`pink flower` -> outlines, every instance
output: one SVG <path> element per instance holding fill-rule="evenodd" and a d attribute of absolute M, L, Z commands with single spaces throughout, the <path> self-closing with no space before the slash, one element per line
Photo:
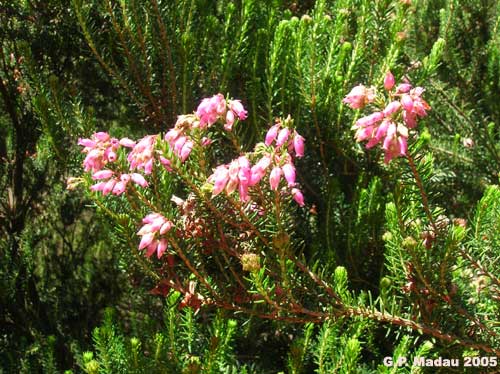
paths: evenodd
<path fill-rule="evenodd" d="M 110 149 L 109 149 L 105 151 L 104 156 L 107 158 L 109 162 L 113 162 L 116 161 L 117 157 L 116 151 L 115 153 L 114 150 Z"/>
<path fill-rule="evenodd" d="M 97 180 L 103 179 L 107 179 L 111 177 L 114 173 L 113 171 L 109 170 L 101 170 L 97 172 L 96 172 L 92 175 L 92 179 Z"/>
<path fill-rule="evenodd" d="M 153 240 L 147 247 L 146 253 L 145 256 L 148 257 L 148 258 L 152 256 L 155 251 L 157 250 L 158 244 L 159 243 L 158 240 Z"/>
<path fill-rule="evenodd" d="M 128 138 L 122 138 L 119 142 L 119 144 L 125 147 L 132 148 L 136 145 L 136 142 Z"/>
<path fill-rule="evenodd" d="M 250 163 L 244 155 L 238 158 L 239 169 L 238 172 L 239 191 L 240 199 L 243 201 L 249 201 L 248 189 L 251 181 L 251 172 Z"/>
<path fill-rule="evenodd" d="M 187 159 L 191 152 L 193 148 L 193 142 L 190 140 L 188 140 L 183 146 L 180 152 L 180 155 L 179 155 L 182 162 L 183 162 Z"/>
<path fill-rule="evenodd" d="M 154 149 L 157 137 L 157 135 L 148 135 L 142 139 L 135 145 L 131 151 L 128 156 L 128 160 L 130 164 L 130 170 L 139 169 L 143 169 L 146 174 L 151 174 L 152 170 L 153 163 L 155 152 L 154 154 Z"/>
<path fill-rule="evenodd" d="M 102 142 L 106 142 L 110 139 L 110 135 L 106 132 L 98 132 L 94 134 L 94 136 L 98 141 Z"/>
<path fill-rule="evenodd" d="M 187 141 L 187 137 L 182 135 L 183 136 L 179 136 L 175 141 L 173 147 L 174 152 L 178 155 L 180 155 L 182 148 L 186 142 Z"/>
<path fill-rule="evenodd" d="M 410 112 L 413 110 L 413 101 L 410 95 L 406 94 L 405 94 L 401 96 L 401 103 L 405 111 Z"/>
<path fill-rule="evenodd" d="M 117 181 L 118 180 L 113 179 L 109 179 L 104 185 L 101 191 L 103 195 L 106 195 L 110 193 L 113 189 Z"/>
<path fill-rule="evenodd" d="M 170 231 L 171 230 L 173 226 L 172 222 L 168 221 L 167 221 L 163 223 L 160 228 L 160 234 L 163 235 Z"/>
<path fill-rule="evenodd" d="M 383 120 L 384 116 L 384 112 L 375 112 L 371 114 L 362 118 L 358 119 L 354 127 L 355 128 L 365 127 L 372 126 Z"/>
<path fill-rule="evenodd" d="M 417 122 L 417 118 L 416 114 L 407 111 L 403 111 L 403 119 L 406 124 L 408 127 L 409 128 L 413 128 L 416 126 Z"/>
<path fill-rule="evenodd" d="M 196 114 L 199 118 L 200 122 L 200 127 L 210 126 L 216 122 L 219 118 L 225 115 L 226 111 L 226 102 L 222 94 L 217 94 L 210 98 L 204 98 L 196 110 Z"/>
<path fill-rule="evenodd" d="M 385 151 L 384 163 L 389 163 L 392 159 L 401 155 L 406 155 L 407 147 L 406 138 L 402 137 L 393 137 L 387 145 L 387 148 L 384 149 Z"/>
<path fill-rule="evenodd" d="M 167 247 L 168 239 L 161 237 L 167 234 L 172 228 L 174 224 L 170 221 L 160 214 L 156 213 L 151 213 L 142 220 L 144 225 L 143 225 L 136 235 L 142 236 L 138 249 L 142 250 L 146 248 L 146 257 L 150 257 L 156 250 L 157 253 L 157 257 L 161 258 Z"/>
<path fill-rule="evenodd" d="M 212 191 L 212 196 L 216 196 L 217 195 L 224 190 L 225 187 L 227 183 L 229 176 L 229 174 L 226 166 L 225 165 L 221 165 L 216 168 L 214 172 L 209 178 L 209 180 L 213 181 L 214 185 L 214 187 Z"/>
<path fill-rule="evenodd" d="M 232 112 L 237 116 L 239 120 L 245 120 L 247 117 L 248 113 L 244 108 L 240 100 L 229 100 L 229 107 Z"/>
<path fill-rule="evenodd" d="M 112 191 L 113 194 L 118 195 L 119 195 L 125 192 L 126 188 L 127 182 L 122 181 L 118 181 L 115 185 Z"/>
<path fill-rule="evenodd" d="M 370 139 L 366 145 L 367 150 L 368 149 L 374 146 L 380 142 L 380 140 L 386 136 L 388 127 L 393 122 L 389 119 L 384 119 L 380 124 L 378 127 L 374 132 L 374 136 Z"/>
<path fill-rule="evenodd" d="M 293 141 L 293 145 L 295 153 L 295 156 L 300 158 L 304 156 L 304 145 L 305 141 L 304 138 L 295 131 L 294 134 Z"/>
<path fill-rule="evenodd" d="M 78 144 L 84 146 L 82 152 L 87 154 L 83 163 L 85 171 L 91 171 L 95 173 L 103 168 L 107 163 L 116 161 L 116 151 L 120 145 L 118 140 L 114 138 L 110 138 L 109 134 L 104 132 L 97 132 L 92 135 L 90 139 L 79 139 Z"/>
<path fill-rule="evenodd" d="M 384 88 L 388 91 L 389 91 L 394 87 L 395 83 L 395 79 L 393 75 L 390 71 L 388 71 L 384 79 Z"/>
<path fill-rule="evenodd" d="M 154 233 L 150 233 L 152 232 L 145 234 L 142 237 L 138 248 L 141 250 L 145 248 L 151 244 L 154 239 Z"/>
<path fill-rule="evenodd" d="M 304 206 L 304 198 L 302 192 L 298 189 L 296 188 L 292 188 L 291 192 L 293 198 L 301 207 Z"/>
<path fill-rule="evenodd" d="M 280 167 L 279 166 L 275 166 L 272 170 L 270 174 L 269 183 L 270 181 L 270 186 L 272 190 L 277 190 L 281 177 L 282 171 Z"/>
<path fill-rule="evenodd" d="M 416 87 L 416 88 L 410 91 L 410 95 L 413 100 L 413 105 L 412 112 L 416 114 L 417 116 L 422 117 L 426 116 L 427 112 L 426 111 L 430 109 L 430 107 L 426 101 L 421 98 L 422 93 L 423 95 L 424 89 L 421 87 Z"/>
<path fill-rule="evenodd" d="M 373 102 L 375 98 L 375 94 L 373 88 L 367 88 L 363 85 L 358 85 L 352 89 L 350 93 L 342 101 L 347 104 L 354 109 L 358 109 L 363 108 L 367 104 Z"/>
<path fill-rule="evenodd" d="M 133 182 L 144 188 L 148 186 L 148 183 L 142 175 L 137 173 L 131 173 L 130 176 Z"/>
<path fill-rule="evenodd" d="M 396 124 L 395 124 L 391 122 L 388 127 L 387 130 L 385 139 L 383 145 L 383 149 L 387 151 L 389 150 L 391 142 L 392 142 L 395 137 L 397 129 Z"/>
<path fill-rule="evenodd" d="M 226 116 L 226 122 L 224 126 L 224 129 L 228 131 L 232 131 L 232 127 L 235 121 L 235 116 L 233 112 L 234 111 L 228 110 Z"/>
<path fill-rule="evenodd" d="M 164 138 L 171 146 L 173 145 L 182 132 L 180 129 L 173 127 L 175 128 L 171 128 L 166 134 Z"/>
<path fill-rule="evenodd" d="M 171 166 L 172 165 L 170 160 L 162 156 L 160 156 L 160 162 L 168 172 L 172 172 L 173 170 Z"/>
<path fill-rule="evenodd" d="M 266 170 L 269 166 L 271 162 L 271 158 L 267 155 L 264 155 L 251 169 L 250 185 L 253 186 L 260 182 L 260 181 L 264 176 L 266 172 Z"/>
<path fill-rule="evenodd" d="M 268 146 L 272 145 L 271 144 L 276 138 L 277 137 L 280 126 L 279 124 L 276 124 L 272 126 L 268 131 L 265 138 L 265 144 Z"/>
<path fill-rule="evenodd" d="M 388 128 L 386 137 L 384 141 L 383 148 L 385 153 L 384 162 L 387 164 L 391 160 L 396 157 L 401 156 L 405 156 L 407 152 L 407 144 L 408 130 L 405 126 L 401 124 L 396 126 L 394 123 L 391 123 Z"/>
<path fill-rule="evenodd" d="M 94 192 L 101 191 L 106 183 L 107 182 L 98 182 L 90 187 L 90 190 Z"/>
<path fill-rule="evenodd" d="M 157 256 L 159 260 L 167 249 L 167 240 L 163 238 L 159 241 L 157 249 Z"/>
<path fill-rule="evenodd" d="M 396 92 L 397 94 L 406 93 L 410 91 L 412 86 L 408 83 L 402 83 L 396 88 Z"/>
<path fill-rule="evenodd" d="M 290 134 L 290 130 L 288 128 L 284 128 L 282 129 L 281 129 L 277 137 L 276 143 L 276 147 L 280 147 L 285 144 L 288 140 Z"/>
<path fill-rule="evenodd" d="M 171 128 L 165 136 L 165 140 L 168 142 L 170 147 L 176 155 L 180 158 L 181 162 L 185 162 L 189 156 L 194 146 L 194 142 L 188 136 L 184 134 L 183 130 L 179 128 Z M 171 171 L 170 162 L 167 166 L 164 162 L 163 164 L 167 170 Z M 181 126 L 185 126 L 185 122 L 182 122 Z"/>
<path fill-rule="evenodd" d="M 390 116 L 395 113 L 399 111 L 401 107 L 401 103 L 398 101 L 393 101 L 387 105 L 383 112 L 386 117 Z"/>
<path fill-rule="evenodd" d="M 295 184 L 296 174 L 295 167 L 290 163 L 285 163 L 287 164 L 283 165 L 281 169 L 282 169 L 284 176 L 288 183 L 288 186 L 294 186 Z"/>
<path fill-rule="evenodd" d="M 88 148 L 94 148 L 96 146 L 96 142 L 90 139 L 86 139 L 80 138 L 78 141 L 78 145 L 81 145 Z"/>
<path fill-rule="evenodd" d="M 422 99 L 421 95 L 423 94 L 424 90 L 422 87 L 415 87 L 417 88 L 411 89 L 409 93 L 402 95 L 401 100 L 402 105 L 404 110 L 403 113 L 403 118 L 408 127 L 411 128 L 415 127 L 417 122 L 417 117 L 423 117 L 427 115 L 427 110 L 431 109 L 426 101 Z"/>

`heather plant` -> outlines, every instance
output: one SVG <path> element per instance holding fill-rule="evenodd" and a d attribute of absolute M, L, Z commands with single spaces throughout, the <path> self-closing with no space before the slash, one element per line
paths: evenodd
<path fill-rule="evenodd" d="M 353 127 L 357 141 L 367 141 L 366 149 L 381 143 L 386 165 L 399 156 L 406 158 L 408 171 L 402 165 L 394 170 L 398 179 L 392 200 L 386 207 L 388 230 L 384 236 L 387 248 L 384 292 L 375 301 L 369 292 L 354 293 L 346 287 L 347 275 L 345 268 L 337 267 L 333 277 L 326 275 L 318 263 L 312 271 L 297 246 L 294 230 L 292 202 L 304 207 L 304 197 L 296 181 L 295 162 L 305 154 L 304 139 L 294 128 L 292 118 L 277 119 L 267 132 L 263 143 L 258 143 L 252 152 L 244 152 L 232 130 L 244 120 L 247 112 L 239 100 L 227 100 L 220 94 L 204 99 L 193 114 L 180 115 L 175 125 L 164 135 L 148 135 L 138 142 L 126 138 L 116 139 L 105 133 L 96 133 L 89 139 L 79 139 L 85 153 L 84 168 L 91 173 L 82 178 L 70 178 L 69 189 L 81 184 L 88 187 L 99 207 L 119 225 L 136 256 L 143 254 L 151 261 L 141 261 L 145 272 L 155 278 L 165 296 L 174 290 L 183 295 L 178 307 L 202 308 L 210 306 L 265 318 L 294 322 L 322 322 L 343 317 L 362 317 L 421 332 L 447 344 L 451 343 L 493 354 L 499 353 L 494 338 L 497 334 L 493 309 L 489 318 L 478 318 L 487 312 L 467 310 L 461 304 L 462 264 L 449 254 L 458 251 L 471 270 L 477 270 L 492 283 L 489 292 L 495 292 L 494 272 L 482 266 L 466 248 L 466 222 L 462 219 L 450 220 L 439 207 L 430 206 L 426 189 L 427 178 L 432 176 L 431 156 L 422 154 L 427 139 L 418 134 L 418 121 L 431 109 L 423 97 L 425 90 L 406 81 L 396 85 L 394 76 L 388 71 L 383 81 L 383 88 L 356 86 L 343 101 L 353 109 L 374 108 L 372 113 L 357 120 Z M 215 146 L 226 140 L 237 154 L 221 154 Z M 462 323 L 460 330 L 446 324 L 450 312 Z M 109 207 L 109 194 L 121 196 L 118 206 Z M 482 329 L 478 339 L 470 339 L 471 331 L 465 326 Z"/>
<path fill-rule="evenodd" d="M 70 8 L 54 0 L 6 7 L 0 14 L 8 27 L 0 29 L 4 58 L 0 77 L 8 92 L 1 97 L 0 158 L 14 160 L 0 165 L 1 211 L 2 253 L 16 253 L 2 262 L 2 304 L 6 305 L 1 353 L 8 359 L 7 369 L 50 372 L 71 366 L 71 352 L 81 370 L 95 372 L 198 371 L 299 372 L 412 372 L 410 368 L 385 368 L 382 357 L 498 355 L 497 329 L 498 182 L 498 1 L 319 0 L 312 2 L 229 0 L 72 1 Z M 101 308 L 112 303 L 119 316 L 101 323 Z M 57 185 L 70 173 L 69 187 L 78 191 L 64 191 Z M 177 349 L 180 362 L 171 361 L 167 351 Z M 93 348 L 88 347 L 90 332 L 96 325 Z M 75 35 L 74 42 L 62 43 L 68 34 Z M 82 159 L 84 172 L 76 171 Z"/>

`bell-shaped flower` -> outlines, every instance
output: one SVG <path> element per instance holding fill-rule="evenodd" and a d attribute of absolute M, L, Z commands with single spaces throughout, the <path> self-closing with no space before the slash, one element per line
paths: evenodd
<path fill-rule="evenodd" d="M 288 184 L 288 186 L 293 186 L 295 185 L 296 175 L 295 167 L 291 163 L 287 163 L 281 167 L 284 176 Z"/>
<path fill-rule="evenodd" d="M 267 132 L 265 138 L 265 144 L 269 147 L 276 138 L 278 134 L 279 128 L 280 130 L 280 125 L 278 124 L 274 124 Z"/>
<path fill-rule="evenodd" d="M 395 83 L 395 79 L 393 74 L 389 71 L 388 71 L 385 76 L 384 79 L 384 88 L 388 91 L 389 91 L 394 87 Z"/>
<path fill-rule="evenodd" d="M 158 259 L 160 259 L 166 250 L 167 248 L 168 241 L 164 238 L 162 238 L 159 242 L 157 248 L 157 255 Z"/>
<path fill-rule="evenodd" d="M 101 191 L 103 195 L 106 195 L 113 191 L 112 190 L 117 182 L 117 180 L 113 179 L 111 179 L 106 182 Z"/>
<path fill-rule="evenodd" d="M 301 191 L 297 188 L 292 188 L 291 193 L 293 198 L 301 207 L 304 206 L 304 197 Z"/>
<path fill-rule="evenodd" d="M 96 180 L 107 179 L 111 177 L 114 173 L 113 171 L 109 170 L 101 170 L 97 172 L 96 172 L 92 175 L 92 179 Z"/>
<path fill-rule="evenodd" d="M 399 111 L 401 107 L 401 103 L 398 101 L 391 101 L 393 102 L 389 103 L 383 111 L 384 116 L 388 117 L 395 113 Z"/>
<path fill-rule="evenodd" d="M 229 110 L 226 114 L 226 122 L 224 125 L 224 129 L 228 131 L 232 131 L 232 127 L 235 121 L 235 116 L 233 112 L 234 111 Z"/>
<path fill-rule="evenodd" d="M 120 138 L 119 144 L 123 146 L 128 148 L 132 148 L 135 147 L 136 143 L 136 142 L 128 138 L 122 138 L 121 140 Z"/>
<path fill-rule="evenodd" d="M 183 146 L 180 152 L 180 154 L 179 156 L 182 162 L 186 161 L 186 160 L 190 154 L 193 148 L 193 141 L 189 140 L 183 145 Z"/>
<path fill-rule="evenodd" d="M 222 94 L 217 94 L 210 98 L 206 98 L 202 100 L 197 109 L 196 114 L 199 118 L 200 127 L 203 128 L 207 126 L 211 126 L 213 124 L 220 118 L 225 115 L 226 111 L 226 102 Z"/>
<path fill-rule="evenodd" d="M 139 169 L 143 169 L 146 174 L 151 174 L 155 154 L 154 149 L 157 137 L 157 135 L 147 135 L 137 143 L 129 154 L 127 159 L 128 159 L 130 166 L 130 170 Z"/>
<path fill-rule="evenodd" d="M 240 100 L 229 100 L 229 105 L 230 111 L 231 111 L 237 116 L 239 120 L 245 120 L 247 117 L 248 113 L 244 108 Z"/>
<path fill-rule="evenodd" d="M 300 158 L 304 156 L 305 140 L 304 138 L 295 131 L 294 133 L 293 142 L 293 146 L 295 154 L 295 156 Z"/>
<path fill-rule="evenodd" d="M 229 175 L 227 167 L 225 165 L 221 165 L 216 168 L 214 172 L 209 178 L 209 180 L 213 181 L 214 185 L 212 192 L 212 196 L 216 196 L 217 195 L 224 190 L 229 178 Z"/>
<path fill-rule="evenodd" d="M 270 186 L 272 190 L 277 190 L 278 188 L 281 177 L 282 171 L 280 167 L 279 166 L 275 166 L 272 170 L 270 174 L 269 183 L 270 181 Z"/>
<path fill-rule="evenodd" d="M 348 95 L 343 99 L 343 102 L 350 106 L 353 109 L 360 109 L 369 103 L 373 102 L 375 99 L 375 94 L 373 88 L 368 88 L 363 85 L 358 85 L 352 89 Z"/>
<path fill-rule="evenodd" d="M 290 135 L 290 131 L 288 128 L 284 128 L 280 130 L 276 141 L 276 147 L 280 147 L 285 144 L 288 140 Z"/>
<path fill-rule="evenodd" d="M 142 220 L 144 224 L 138 232 L 137 235 L 141 236 L 141 240 L 139 244 L 139 250 L 142 250 L 146 248 L 146 257 L 150 257 L 156 250 L 157 256 L 160 259 L 167 247 L 167 239 L 161 236 L 166 235 L 173 227 L 173 223 L 158 213 L 151 213 Z"/>
<path fill-rule="evenodd" d="M 87 171 L 91 171 L 94 173 L 102 169 L 107 163 L 116 161 L 117 158 L 116 151 L 120 146 L 119 142 L 116 138 L 111 138 L 109 134 L 105 132 L 97 132 L 92 135 L 90 139 L 79 139 L 77 143 L 85 148 L 81 151 L 87 154 L 83 162 L 84 170 Z"/>
<path fill-rule="evenodd" d="M 144 188 L 148 186 L 148 183 L 142 175 L 137 173 L 131 173 L 130 176 L 133 182 Z"/>
<path fill-rule="evenodd" d="M 407 83 L 402 83 L 397 86 L 396 91 L 397 94 L 408 93 L 411 89 L 412 88 L 411 84 Z"/>

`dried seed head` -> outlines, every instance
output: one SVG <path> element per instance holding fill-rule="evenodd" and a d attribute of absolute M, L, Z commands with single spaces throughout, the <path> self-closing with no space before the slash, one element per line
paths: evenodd
<path fill-rule="evenodd" d="M 246 253 L 241 256 L 241 264 L 242 262 L 243 271 L 254 272 L 258 271 L 261 267 L 260 262 L 260 258 L 257 254 L 251 253 Z"/>

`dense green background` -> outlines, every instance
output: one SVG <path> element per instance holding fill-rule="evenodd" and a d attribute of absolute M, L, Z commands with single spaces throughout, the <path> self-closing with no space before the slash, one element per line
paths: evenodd
<path fill-rule="evenodd" d="M 421 129 L 430 140 L 421 153 L 435 156 L 426 167 L 432 203 L 450 217 L 472 219 L 472 213 L 488 185 L 497 183 L 500 164 L 499 128 L 500 106 L 500 2 L 493 0 L 414 0 L 407 6 L 405 1 L 333 0 L 295 2 L 247 0 L 94 1 L 90 0 L 0 1 L 0 372 L 129 372 L 216 373 L 335 372 L 375 372 L 383 357 L 398 352 L 406 354 L 446 354 L 455 358 L 465 351 L 424 341 L 423 337 L 359 320 L 341 320 L 320 326 L 284 324 L 208 310 L 195 316 L 189 311 L 177 311 L 175 294 L 167 299 L 147 293 L 154 285 L 134 263 L 113 227 L 98 214 L 83 192 L 65 190 L 66 177 L 80 174 L 81 153 L 76 140 L 96 130 L 108 130 L 117 136 L 137 137 L 172 127 L 177 114 L 191 112 L 202 97 L 220 92 L 242 100 L 250 115 L 238 134 L 249 148 L 260 138 L 274 117 L 291 114 L 308 143 L 307 157 L 298 166 L 308 208 L 297 212 L 297 237 L 311 265 L 320 262 L 326 274 L 340 265 L 346 268 L 351 289 L 383 296 L 382 278 L 397 285 L 406 281 L 391 265 L 396 250 L 383 242 L 383 233 L 391 230 L 391 210 L 385 206 L 398 198 L 398 185 L 408 177 L 396 166 L 383 167 L 378 152 L 367 152 L 353 141 L 351 127 L 356 114 L 340 102 L 353 86 L 365 81 L 379 86 L 387 69 L 426 87 L 425 96 L 432 108 Z M 477 213 L 491 222 L 489 242 L 485 245 L 477 234 L 471 245 L 485 262 L 498 252 L 498 191 L 490 190 L 484 201 L 492 210 Z M 493 313 L 497 310 L 493 298 L 482 306 Z M 475 142 L 470 149 L 462 144 L 467 137 Z M 465 291 L 461 299 L 467 308 Z"/>

